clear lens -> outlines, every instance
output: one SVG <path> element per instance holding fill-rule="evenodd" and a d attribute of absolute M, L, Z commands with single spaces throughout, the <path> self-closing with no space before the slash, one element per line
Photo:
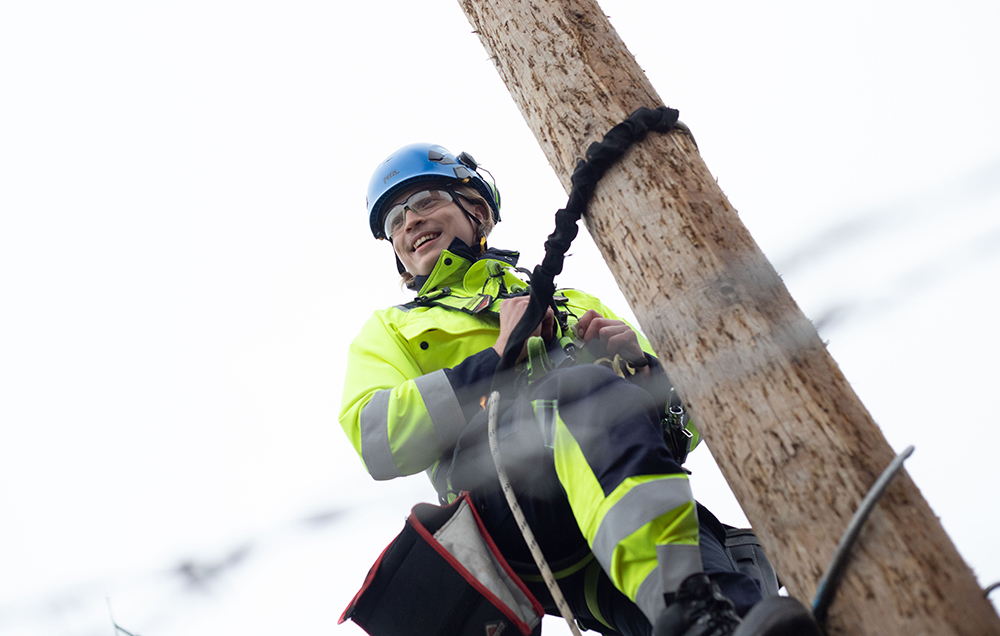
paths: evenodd
<path fill-rule="evenodd" d="M 421 216 L 425 215 L 441 206 L 453 201 L 451 194 L 443 190 L 425 190 L 413 194 L 404 202 L 396 205 L 391 208 L 385 218 L 384 229 L 386 236 L 391 239 L 394 233 L 405 225 L 406 210 L 410 210 Z"/>

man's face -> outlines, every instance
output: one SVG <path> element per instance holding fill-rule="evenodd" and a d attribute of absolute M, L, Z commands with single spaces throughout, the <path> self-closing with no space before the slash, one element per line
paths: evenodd
<path fill-rule="evenodd" d="M 476 225 L 462 210 L 455 201 L 449 201 L 421 214 L 410 209 L 406 210 L 391 238 L 394 250 L 408 272 L 415 276 L 428 275 L 432 270 L 441 252 L 449 246 L 454 238 L 458 238 L 471 246 L 476 240 Z M 444 188 L 441 184 L 421 183 L 402 191 L 391 202 L 389 207 L 403 204 L 414 195 L 426 191 L 431 191 Z M 462 205 L 471 213 L 481 217 L 482 206 L 463 200 Z"/>

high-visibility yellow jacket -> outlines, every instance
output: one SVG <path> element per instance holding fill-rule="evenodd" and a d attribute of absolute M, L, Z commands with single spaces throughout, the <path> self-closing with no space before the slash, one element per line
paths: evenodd
<path fill-rule="evenodd" d="M 499 358 L 493 348 L 499 332 L 499 305 L 505 296 L 524 292 L 527 284 L 514 274 L 517 253 L 495 251 L 480 259 L 459 253 L 464 250 L 445 250 L 421 287 L 416 302 L 375 311 L 351 344 L 339 421 L 370 474 L 379 481 L 432 469 L 444 453 L 450 452 L 468 420 L 481 408 L 481 398 L 486 394 Z M 590 308 L 607 318 L 621 320 L 595 297 L 575 289 L 561 289 L 558 293 L 570 315 L 570 327 Z M 652 354 L 648 341 L 638 333 L 640 347 Z"/>
<path fill-rule="evenodd" d="M 453 450 L 466 425 L 479 413 L 501 357 L 492 349 L 499 333 L 499 307 L 505 297 L 524 292 L 527 285 L 514 274 L 515 253 L 491 251 L 477 259 L 460 241 L 442 253 L 429 277 L 422 281 L 416 301 L 374 312 L 351 345 L 339 421 L 374 479 L 389 479 L 426 470 L 442 498 L 453 494 L 450 474 Z M 626 477 L 606 493 L 586 461 L 584 452 L 557 410 L 554 415 L 553 461 L 579 528 L 595 558 L 609 578 L 653 623 L 663 605 L 663 592 L 673 592 L 685 577 L 702 569 L 695 506 L 686 474 L 675 471 Z M 606 318 L 621 320 L 596 298 L 579 290 L 559 289 L 556 304 L 569 312 L 568 327 L 591 308 Z M 648 353 L 653 353 L 647 340 L 638 333 L 640 346 Z M 688 447 L 697 444 L 697 433 L 688 425 L 694 436 Z"/>

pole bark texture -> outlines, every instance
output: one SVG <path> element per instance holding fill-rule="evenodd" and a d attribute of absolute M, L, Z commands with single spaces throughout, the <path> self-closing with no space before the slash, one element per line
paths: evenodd
<path fill-rule="evenodd" d="M 599 185 L 585 222 L 624 294 L 697 423 L 728 482 L 762 540 L 790 593 L 808 604 L 842 534 L 862 498 L 895 455 L 875 423 L 710 174 L 690 136 L 675 132 L 665 135 L 652 133 L 610 170 Z M 458 0 L 544 152 L 568 192 L 572 170 L 589 145 L 640 106 L 657 107 L 663 103 L 594 0 Z M 829 614 L 829 634 L 1000 636 L 1000 619 L 906 471 L 898 475 L 865 525 Z"/>

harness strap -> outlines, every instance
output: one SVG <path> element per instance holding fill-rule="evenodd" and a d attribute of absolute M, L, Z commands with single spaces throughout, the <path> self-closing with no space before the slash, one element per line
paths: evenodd
<path fill-rule="evenodd" d="M 498 318 L 499 312 L 490 309 L 495 301 L 526 295 L 530 292 L 530 285 L 526 288 L 512 287 L 513 291 L 508 291 L 504 283 L 500 292 L 495 297 L 485 292 L 470 296 L 464 296 L 453 293 L 451 287 L 444 287 L 435 291 L 415 298 L 410 302 L 396 306 L 405 311 L 421 307 L 436 307 L 465 313 L 471 315 L 490 315 Z M 553 298 L 557 311 L 557 316 L 560 320 L 560 327 L 566 337 L 568 329 L 565 323 L 570 314 L 565 307 L 569 301 L 567 297 L 557 294 Z M 572 334 L 568 333 L 571 339 Z"/>

